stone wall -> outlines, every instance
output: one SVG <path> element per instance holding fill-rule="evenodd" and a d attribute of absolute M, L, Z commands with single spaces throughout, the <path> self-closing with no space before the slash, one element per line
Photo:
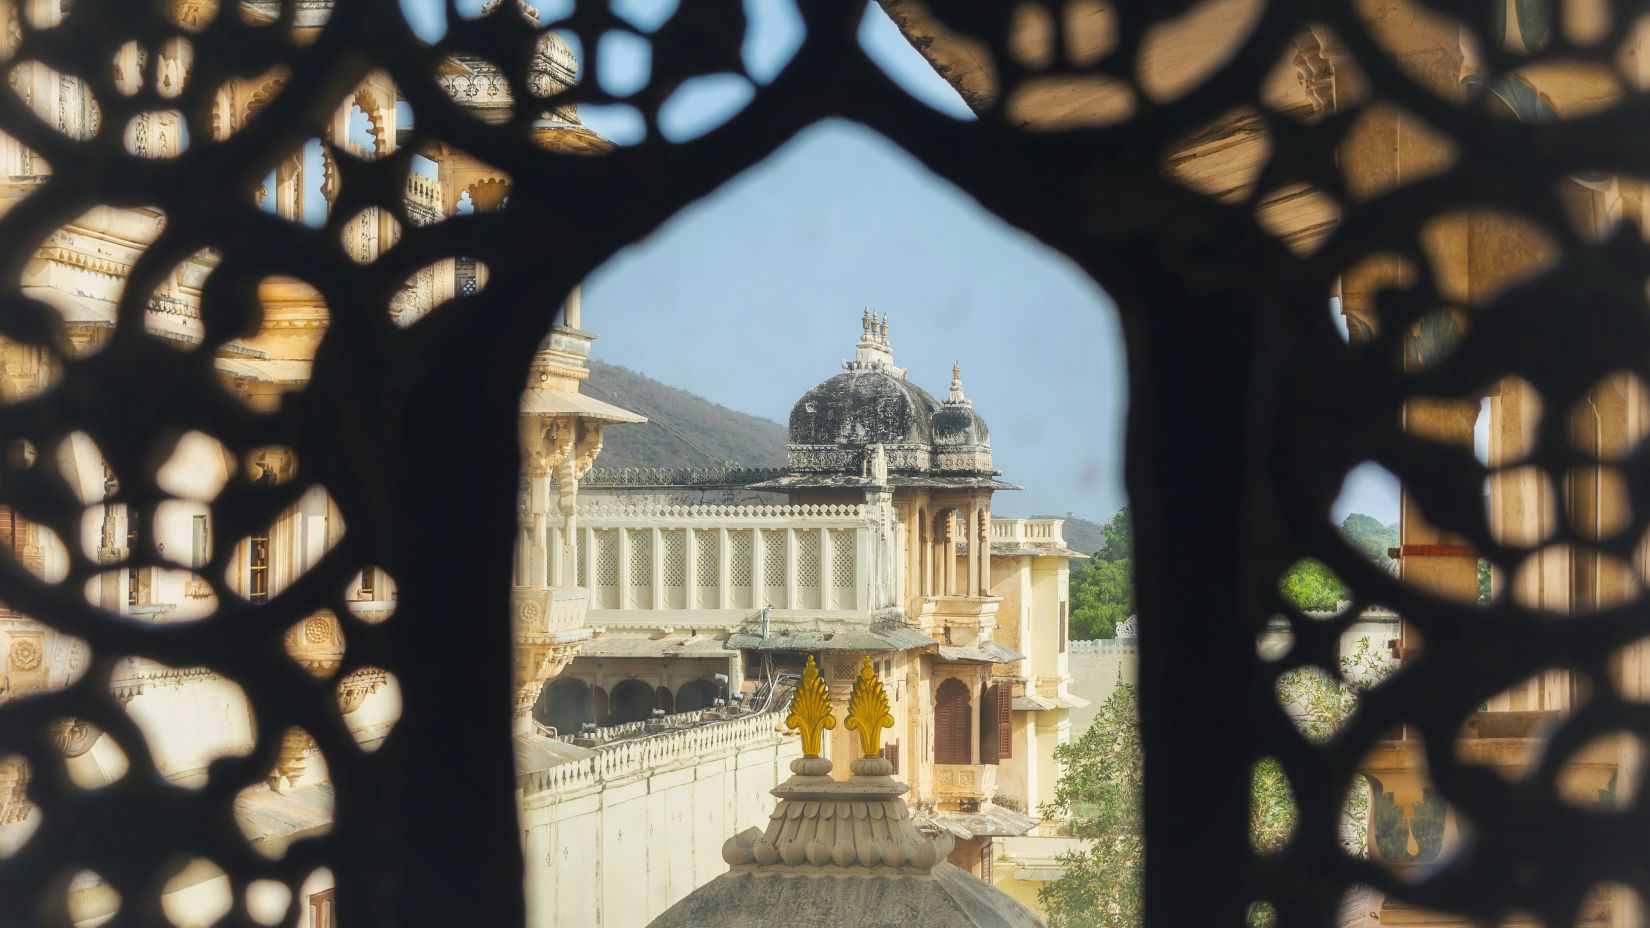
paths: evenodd
<path fill-rule="evenodd" d="M 766 713 L 603 747 L 595 757 L 554 766 L 522 777 L 522 827 L 525 834 L 530 925 L 539 928 L 576 925 L 591 928 L 639 928 L 694 889 L 726 871 L 720 849 L 728 837 L 750 827 L 765 827 L 776 801 L 768 792 L 789 774 L 789 762 L 800 755 L 799 739 L 781 733 L 783 713 Z"/>

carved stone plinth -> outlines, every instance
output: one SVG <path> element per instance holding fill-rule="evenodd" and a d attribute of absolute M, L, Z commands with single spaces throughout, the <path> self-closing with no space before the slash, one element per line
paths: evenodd
<path fill-rule="evenodd" d="M 524 724 L 545 684 L 566 668 L 576 655 L 581 642 L 591 637 L 591 630 L 584 625 L 589 603 L 588 591 L 580 589 L 518 588 L 514 591 L 512 604 L 515 630 L 515 675 L 516 697 L 512 717 Z"/>

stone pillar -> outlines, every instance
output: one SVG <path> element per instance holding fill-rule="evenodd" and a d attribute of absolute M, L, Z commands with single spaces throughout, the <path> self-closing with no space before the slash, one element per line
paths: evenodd
<path fill-rule="evenodd" d="M 658 610 L 664 607 L 664 596 L 663 543 L 664 537 L 661 530 L 656 526 L 650 528 L 651 582 L 649 588 L 651 596 L 649 608 Z"/>
<path fill-rule="evenodd" d="M 729 609 L 731 594 L 729 588 L 731 558 L 729 533 L 726 527 L 721 527 L 716 530 L 718 534 L 717 561 L 717 592 L 716 609 Z"/>
<path fill-rule="evenodd" d="M 582 318 L 581 295 L 582 286 L 575 286 L 569 293 L 563 304 L 563 323 L 566 327 L 577 329 L 581 327 Z"/>
<path fill-rule="evenodd" d="M 786 527 L 785 532 L 784 578 L 785 598 L 784 607 L 788 609 L 794 609 L 799 608 L 797 586 L 797 576 L 798 548 L 795 528 Z"/>

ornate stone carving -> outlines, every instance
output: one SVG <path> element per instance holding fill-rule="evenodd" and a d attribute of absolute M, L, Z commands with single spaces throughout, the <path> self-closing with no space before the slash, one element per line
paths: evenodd
<path fill-rule="evenodd" d="M 16 823 L 27 818 L 32 808 L 26 790 L 31 774 L 27 763 L 22 757 L 12 756 L 0 760 L 0 826 Z"/>
<path fill-rule="evenodd" d="M 8 658 L 10 670 L 28 672 L 39 668 L 43 659 L 43 653 L 38 636 L 18 637 L 14 636 L 9 647 Z"/>
<path fill-rule="evenodd" d="M 102 732 L 100 728 L 84 720 L 70 717 L 56 720 L 49 727 L 54 742 L 67 758 L 77 758 L 89 751 Z"/>
<path fill-rule="evenodd" d="M 388 681 L 385 671 L 375 668 L 362 668 L 348 674 L 340 680 L 337 689 L 340 714 L 348 715 L 358 710 L 364 703 L 367 697 L 383 686 Z"/>
<path fill-rule="evenodd" d="M 318 676 L 324 677 L 336 671 L 342 661 L 344 646 L 341 628 L 335 615 L 331 611 L 321 610 L 288 629 L 285 639 L 287 653 L 303 667 Z"/>
<path fill-rule="evenodd" d="M 268 779 L 269 786 L 279 793 L 294 787 L 307 769 L 309 755 L 313 747 L 313 740 L 309 734 L 301 729 L 295 727 L 289 729 L 283 734 L 275 769 Z"/>

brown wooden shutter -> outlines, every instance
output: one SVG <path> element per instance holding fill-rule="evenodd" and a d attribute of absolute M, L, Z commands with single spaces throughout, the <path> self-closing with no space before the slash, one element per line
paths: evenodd
<path fill-rule="evenodd" d="M 993 687 L 996 692 L 996 729 L 997 751 L 1000 760 L 1012 759 L 1013 726 L 1012 721 L 1012 684 L 1005 681 Z"/>
<path fill-rule="evenodd" d="M 934 720 L 934 760 L 935 764 L 956 765 L 970 763 L 970 731 L 971 727 L 969 689 L 965 684 L 953 678 L 949 678 L 940 685 L 936 694 Z"/>
<path fill-rule="evenodd" d="M 979 704 L 980 760 L 981 764 L 997 764 L 999 759 L 996 725 L 997 705 L 997 686 L 988 687 L 982 683 Z"/>
<path fill-rule="evenodd" d="M 596 686 L 593 690 L 593 721 L 599 726 L 606 725 L 608 716 L 608 694 L 604 687 Z"/>
<path fill-rule="evenodd" d="M 13 550 L 16 542 L 17 526 L 17 520 L 13 508 L 7 505 L 0 505 L 0 546 Z"/>
<path fill-rule="evenodd" d="M 882 756 L 891 764 L 891 775 L 897 775 L 899 772 L 899 746 L 898 742 L 891 742 L 883 746 Z"/>
<path fill-rule="evenodd" d="M 1058 606 L 1058 653 L 1065 653 L 1067 645 L 1068 617 L 1067 615 L 1068 607 L 1067 601 L 1061 600 Z"/>

